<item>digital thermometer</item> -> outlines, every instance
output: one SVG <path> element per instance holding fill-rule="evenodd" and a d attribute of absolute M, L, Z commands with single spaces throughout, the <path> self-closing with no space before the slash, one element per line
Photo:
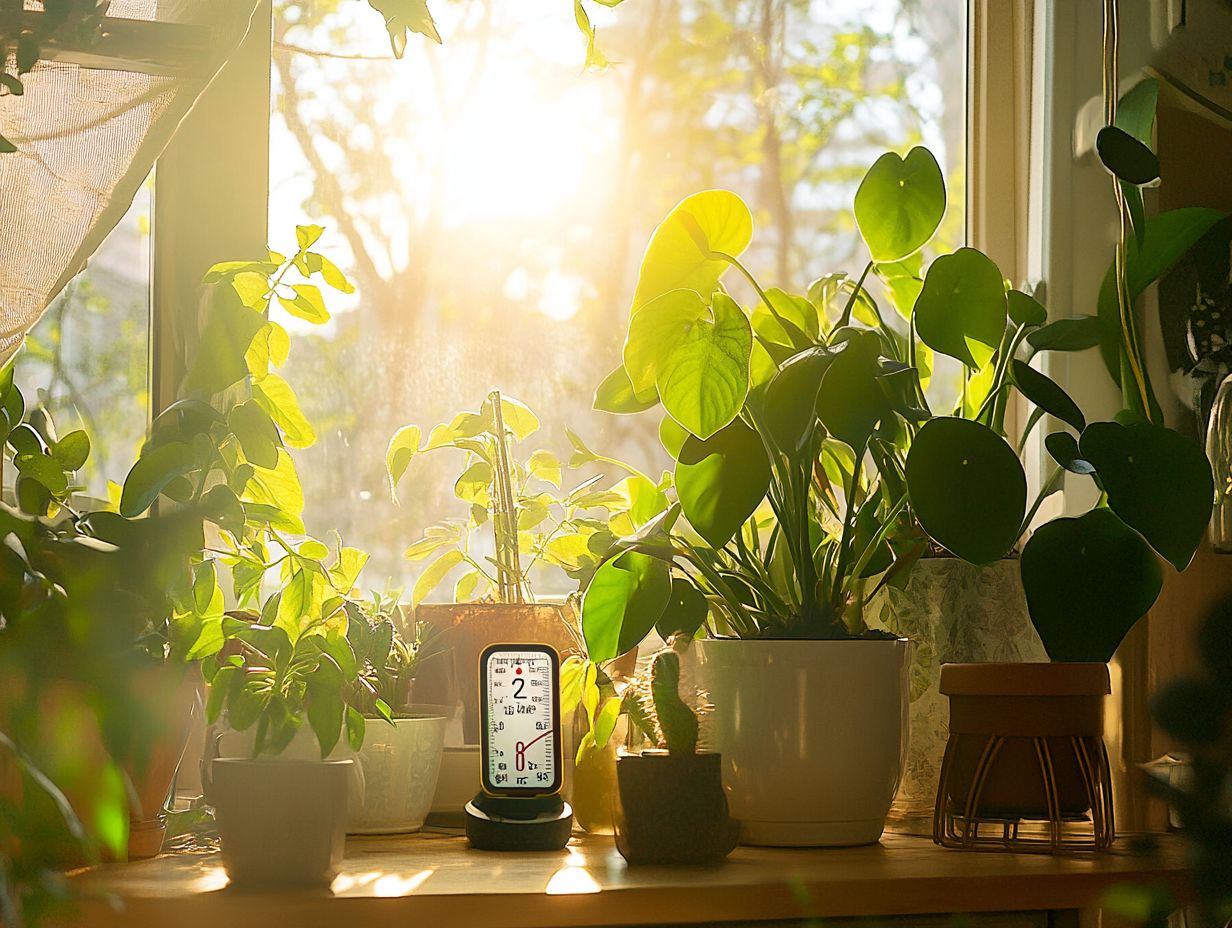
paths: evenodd
<path fill-rule="evenodd" d="M 493 796 L 540 796 L 558 792 L 562 784 L 562 756 L 558 689 L 559 659 L 554 649 L 545 645 L 491 645 L 481 655 L 482 783 L 484 791 Z"/>
<path fill-rule="evenodd" d="M 466 832 L 473 847 L 494 850 L 549 850 L 563 848 L 569 838 L 573 812 L 559 795 L 563 780 L 561 727 L 559 701 L 559 656 L 551 646 L 540 643 L 490 645 L 480 654 L 479 667 L 481 726 L 481 791 L 466 807 Z"/>

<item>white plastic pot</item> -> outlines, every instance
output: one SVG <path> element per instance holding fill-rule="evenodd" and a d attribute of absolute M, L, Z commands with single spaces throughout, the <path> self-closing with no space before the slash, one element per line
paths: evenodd
<path fill-rule="evenodd" d="M 223 864 L 233 886 L 328 886 L 335 877 L 343 859 L 352 760 L 306 761 L 264 759 L 215 758 L 212 763 L 211 800 L 215 808 Z"/>
<path fill-rule="evenodd" d="M 873 843 L 879 839 L 902 772 L 908 742 L 910 642 L 906 640 L 759 640 L 705 639 L 696 642 L 698 683 L 714 706 L 709 723 L 708 747 L 722 754 L 724 780 L 732 816 L 742 822 L 741 843 L 774 846 L 846 846 Z"/>
<path fill-rule="evenodd" d="M 357 756 L 365 787 L 363 797 L 353 797 L 348 832 L 355 834 L 388 834 L 414 832 L 420 829 L 432 803 L 439 775 L 447 720 L 442 716 L 428 716 L 419 718 L 395 719 L 392 725 L 380 719 L 367 719 L 365 743 Z"/>

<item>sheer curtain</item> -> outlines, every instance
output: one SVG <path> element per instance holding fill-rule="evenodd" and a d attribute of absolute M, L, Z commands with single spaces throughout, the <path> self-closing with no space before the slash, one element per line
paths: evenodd
<path fill-rule="evenodd" d="M 105 38 L 92 48 L 56 48 L 24 78 L 25 96 L 0 95 L 0 132 L 17 146 L 16 154 L 0 155 L 0 365 L 10 357 L 56 295 L 83 268 L 100 243 L 122 217 L 178 125 L 247 30 L 257 0 L 112 0 Z M 26 10 L 40 12 L 41 0 L 26 0 Z"/>

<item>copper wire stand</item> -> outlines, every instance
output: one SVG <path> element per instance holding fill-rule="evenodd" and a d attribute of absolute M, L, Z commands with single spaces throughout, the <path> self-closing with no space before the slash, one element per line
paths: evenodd
<path fill-rule="evenodd" d="M 944 847 L 975 850 L 1030 852 L 1049 854 L 1104 851 L 1111 846 L 1114 835 L 1111 771 L 1103 738 L 1096 736 L 1056 737 L 951 733 L 942 763 L 934 819 L 934 842 Z M 984 789 L 1006 743 L 1017 741 L 1030 742 L 1042 781 L 1041 812 L 1038 816 L 994 813 L 982 802 Z M 1072 751 L 1089 802 L 1088 811 L 1079 814 L 1062 812 L 1053 756 L 1058 747 Z M 979 750 L 979 758 L 965 796 L 952 796 L 955 760 L 960 748 Z M 1028 776 L 1029 771 L 1017 770 L 1016 776 Z"/>

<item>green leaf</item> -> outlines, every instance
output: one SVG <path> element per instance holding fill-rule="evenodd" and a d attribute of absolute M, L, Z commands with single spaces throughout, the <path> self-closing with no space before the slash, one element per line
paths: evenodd
<path fill-rule="evenodd" d="M 641 392 L 635 392 L 627 370 L 623 363 L 605 377 L 596 390 L 592 406 L 597 410 L 617 414 L 632 414 L 644 411 L 658 405 L 659 399 L 657 390 L 652 384 L 648 389 Z"/>
<path fill-rule="evenodd" d="M 438 44 L 443 44 L 425 0 L 369 0 L 369 4 L 384 17 L 393 52 L 396 58 L 402 58 L 407 42 L 407 31 L 426 36 Z"/>
<path fill-rule="evenodd" d="M 322 758 L 327 757 L 336 745 L 342 733 L 345 703 L 339 691 L 329 687 L 309 685 L 307 713 L 308 721 L 318 740 Z"/>
<path fill-rule="evenodd" d="M 1047 309 L 1031 296 L 1016 289 L 1012 289 L 1007 292 L 1007 305 L 1010 318 L 1016 325 L 1033 326 L 1043 326 L 1047 320 Z"/>
<path fill-rule="evenodd" d="M 1026 340 L 1029 346 L 1036 351 L 1054 350 L 1061 351 L 1080 351 L 1095 347 L 1100 343 L 1100 323 L 1098 317 L 1089 315 L 1081 315 L 1055 320 L 1028 334 Z"/>
<path fill-rule="evenodd" d="M 428 556 L 440 548 L 450 544 L 456 544 L 460 539 L 460 529 L 456 524 L 448 523 L 443 525 L 431 526 L 426 529 L 424 537 L 410 545 L 404 552 L 404 557 L 410 560 L 420 560 Z"/>
<path fill-rule="evenodd" d="M 636 647 L 651 630 L 668 603 L 672 591 L 668 564 L 656 557 L 632 551 L 627 551 L 618 557 L 604 563 L 596 572 L 584 595 L 582 613 L 583 632 L 590 660 L 600 663 L 614 658 Z"/>
<path fill-rule="evenodd" d="M 637 310 L 631 318 L 623 354 L 623 369 L 630 380 L 630 386 L 635 396 L 648 396 L 651 390 L 658 395 L 657 382 L 659 371 L 667 362 L 672 350 L 683 338 L 693 324 L 709 316 L 709 307 L 700 294 L 691 290 L 680 289 L 671 291 L 656 298 Z"/>
<path fill-rule="evenodd" d="M 196 457 L 191 446 L 181 442 L 170 442 L 144 451 L 132 468 L 125 480 L 120 502 L 120 514 L 126 518 L 134 518 L 149 509 L 159 495 L 171 482 L 195 469 Z"/>
<path fill-rule="evenodd" d="M 417 454 L 421 435 L 419 427 L 412 425 L 401 427 L 391 438 L 386 455 L 386 464 L 392 498 L 397 502 L 397 486 L 413 458 Z"/>
<path fill-rule="evenodd" d="M 657 371 L 657 387 L 665 409 L 676 421 L 697 437 L 707 439 L 731 422 L 743 407 L 749 388 L 749 361 L 752 339 L 749 321 L 735 301 L 723 293 L 715 293 L 710 309 L 712 316 L 699 318 L 689 324 Z"/>
<path fill-rule="evenodd" d="M 1064 390 L 1055 381 L 1018 359 L 1011 361 L 1011 369 L 1013 380 L 1020 391 L 1028 400 L 1051 415 L 1065 422 L 1080 432 L 1086 427 L 1085 417 L 1077 405 Z"/>
<path fill-rule="evenodd" d="M 253 384 L 253 398 L 280 428 L 287 445 L 300 449 L 309 447 L 315 443 L 316 435 L 310 423 L 301 411 L 297 397 L 287 382 L 277 374 L 271 373 Z"/>
<path fill-rule="evenodd" d="M 416 607 L 443 581 L 450 571 L 462 563 L 464 559 L 462 553 L 457 550 L 450 550 L 445 552 L 428 566 L 416 581 L 412 593 L 412 607 Z"/>
<path fill-rule="evenodd" d="M 683 444 L 690 436 L 689 432 L 668 415 L 664 415 L 659 424 L 658 431 L 660 443 L 674 461 L 678 458 Z"/>
<path fill-rule="evenodd" d="M 859 333 L 848 340 L 826 368 L 816 399 L 818 415 L 830 434 L 855 449 L 863 449 L 878 423 L 893 415 L 887 398 L 878 381 L 880 370 L 878 359 L 880 340 L 874 333 Z"/>
<path fill-rule="evenodd" d="M 246 502 L 266 505 L 296 517 L 302 515 L 304 504 L 303 490 L 293 460 L 285 449 L 279 449 L 277 468 L 270 469 L 254 466 L 253 475 L 248 482 L 245 492 Z"/>
<path fill-rule="evenodd" d="M 921 340 L 935 350 L 960 360 L 969 367 L 978 370 L 986 365 L 999 345 L 1006 328 L 1007 300 L 1001 273 L 995 264 L 979 251 L 971 248 L 961 248 L 952 254 L 939 257 L 930 265 L 915 310 L 916 327 Z"/>
<path fill-rule="evenodd" d="M 427 442 L 422 450 L 427 451 L 453 444 L 462 439 L 474 438 L 493 428 L 492 420 L 477 413 L 464 412 L 458 414 L 448 423 L 438 425 L 431 430 Z"/>
<path fill-rule="evenodd" d="M 549 451 L 541 449 L 534 452 L 528 461 L 528 465 L 531 475 L 552 485 L 559 489 L 561 485 L 562 475 L 562 466 L 556 455 Z"/>
<path fill-rule="evenodd" d="M 692 638 L 708 617 L 708 604 L 705 596 L 693 583 L 683 578 L 672 578 L 669 601 L 655 627 L 659 635 L 665 640 L 676 634 Z"/>
<path fill-rule="evenodd" d="M 56 442 L 53 451 L 53 455 L 61 467 L 66 471 L 76 471 L 81 469 L 88 459 L 91 448 L 91 444 L 88 434 L 80 429 L 68 434 Z"/>
<path fill-rule="evenodd" d="M 1099 130 L 1096 139 L 1096 150 L 1101 163 L 1118 179 L 1135 186 L 1143 186 L 1158 181 L 1160 174 L 1160 166 L 1158 158 L 1148 146 L 1117 126 L 1106 126 Z"/>
<path fill-rule="evenodd" d="M 1097 509 L 1077 518 L 1059 518 L 1040 527 L 1027 542 L 1021 558 L 1021 572 L 1031 618 L 1052 661 L 1108 662 L 1129 630 L 1155 601 L 1163 584 L 1160 563 L 1144 540 L 1108 509 Z"/>
<path fill-rule="evenodd" d="M 272 468 L 277 466 L 278 450 L 281 440 L 275 423 L 259 403 L 251 400 L 233 407 L 228 416 L 228 426 L 239 442 L 245 457 L 250 462 L 261 467 Z"/>
<path fill-rule="evenodd" d="M 1180 572 L 1186 569 L 1200 544 L 1210 519 L 1214 495 L 1211 467 L 1200 445 L 1176 431 L 1144 422 L 1126 426 L 1113 422 L 1098 422 L 1085 429 L 1080 440 L 1081 454 L 1094 465 L 1108 498 L 1108 507 L 1123 521 L 1138 532 Z"/>
<path fill-rule="evenodd" d="M 998 435 L 980 422 L 942 416 L 925 423 L 917 434 L 908 453 L 905 472 L 912 509 L 921 526 L 935 542 L 973 564 L 988 564 L 1006 555 L 1016 544 L 1026 509 L 1027 482 L 1023 468 L 1013 449 Z"/>
<path fill-rule="evenodd" d="M 42 452 L 19 452 L 15 458 L 16 467 L 20 473 L 42 485 L 55 497 L 61 497 L 67 490 L 68 482 L 60 463 L 53 457 Z"/>
<path fill-rule="evenodd" d="M 296 225 L 296 233 L 297 245 L 301 251 L 308 249 L 318 241 L 324 232 L 323 226 L 313 224 Z"/>
<path fill-rule="evenodd" d="M 863 178 L 855 196 L 854 209 L 857 224 L 874 262 L 897 262 L 917 251 L 931 239 L 945 214 L 946 194 L 942 172 L 933 155 L 924 147 L 913 147 L 905 159 L 893 152 L 887 152 L 876 161 Z"/>
<path fill-rule="evenodd" d="M 715 549 L 723 547 L 752 514 L 765 496 L 770 484 L 770 464 L 762 441 L 756 431 L 737 419 L 706 441 L 691 435 L 685 442 L 675 469 L 675 483 L 683 512 L 695 530 Z"/>
<path fill-rule="evenodd" d="M 631 312 L 635 312 L 652 300 L 670 291 L 680 289 L 692 290 L 705 296 L 710 294 L 729 265 L 725 259 L 713 256 L 716 251 L 736 258 L 747 248 L 752 236 L 752 218 L 749 209 L 737 195 L 725 190 L 708 190 L 691 195 L 677 204 L 654 232 L 643 257 Z"/>
<path fill-rule="evenodd" d="M 923 286 L 922 271 L 923 256 L 919 251 L 900 261 L 875 264 L 874 270 L 889 290 L 892 303 L 901 316 L 906 320 L 910 320 L 914 312 L 914 307 Z"/>
<path fill-rule="evenodd" d="M 341 270 L 329 258 L 319 255 L 321 264 L 321 275 L 325 282 L 334 289 L 342 293 L 350 294 L 355 292 L 355 287 Z"/>
<path fill-rule="evenodd" d="M 766 386 L 759 422 L 763 422 L 768 433 L 777 448 L 791 455 L 805 448 L 809 436 L 815 433 L 818 399 L 822 381 L 836 354 L 827 349 L 815 347 L 794 355 L 784 363 Z"/>
<path fill-rule="evenodd" d="M 265 316 L 243 304 L 230 286 L 215 284 L 210 289 L 210 300 L 206 321 L 197 345 L 197 349 L 182 389 L 187 393 L 198 391 L 207 395 L 219 393 L 248 376 L 247 353 L 256 336 L 266 325 Z"/>
<path fill-rule="evenodd" d="M 760 301 L 751 315 L 751 324 L 754 331 L 761 339 L 798 351 L 815 345 L 820 334 L 820 322 L 817 309 L 808 298 L 788 293 L 778 288 L 771 288 L 765 292 L 770 305 Z"/>
<path fill-rule="evenodd" d="M 1118 103 L 1115 125 L 1144 144 L 1151 145 L 1152 128 L 1155 121 L 1158 95 L 1158 81 L 1154 78 L 1148 78 L 1141 81 L 1123 95 Z"/>
<path fill-rule="evenodd" d="M 511 432 L 516 441 L 522 441 L 538 430 L 540 426 L 539 418 L 523 402 L 505 395 L 501 395 L 501 413 L 505 427 Z M 490 400 L 485 400 L 480 415 L 485 423 L 491 423 L 491 428 L 495 428 L 495 419 L 492 413 L 492 404 Z"/>
<path fill-rule="evenodd" d="M 362 749 L 365 736 L 365 721 L 363 715 L 354 707 L 348 705 L 346 711 L 346 727 L 349 746 L 356 752 Z"/>
<path fill-rule="evenodd" d="M 236 494 L 226 484 L 220 484 L 211 488 L 202 498 L 203 511 L 208 518 L 224 529 L 238 535 L 243 532 L 245 521 L 245 511 Z"/>
<path fill-rule="evenodd" d="M 1077 440 L 1070 432 L 1058 432 L 1049 434 L 1045 439 L 1045 446 L 1049 453 L 1060 466 L 1069 472 L 1081 475 L 1090 475 L 1096 473 L 1093 465 L 1082 457 Z"/>
<path fill-rule="evenodd" d="M 325 306 L 323 297 L 318 287 L 308 284 L 295 284 L 291 288 L 295 295 L 291 299 L 279 294 L 278 301 L 288 313 L 296 317 L 317 325 L 323 324 L 330 319 L 330 315 Z"/>
<path fill-rule="evenodd" d="M 1217 210 L 1195 207 L 1185 207 L 1158 214 L 1147 219 L 1142 245 L 1132 238 L 1127 244 L 1126 261 L 1126 280 L 1131 304 L 1152 284 L 1167 273 L 1225 214 Z M 1103 280 L 1098 298 L 1098 313 L 1101 331 L 1101 354 L 1115 381 L 1120 384 L 1121 326 L 1114 277 L 1114 267 L 1110 265 Z"/>
<path fill-rule="evenodd" d="M 486 506 L 489 500 L 489 488 L 493 480 L 493 469 L 486 461 L 477 461 L 467 468 L 454 484 L 454 493 L 460 500 Z"/>

